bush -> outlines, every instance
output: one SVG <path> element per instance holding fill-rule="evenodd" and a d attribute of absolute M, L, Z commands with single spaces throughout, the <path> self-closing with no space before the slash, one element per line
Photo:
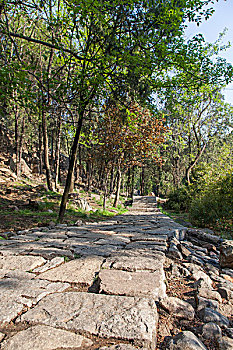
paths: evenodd
<path fill-rule="evenodd" d="M 189 188 L 185 186 L 175 190 L 168 195 L 168 200 L 164 205 L 165 209 L 167 209 L 177 211 L 188 211 L 191 203 L 192 197 L 192 193 L 191 188 Z"/>
<path fill-rule="evenodd" d="M 230 229 L 232 230 L 233 204 L 233 178 L 232 174 L 228 173 L 221 179 L 211 183 L 193 200 L 190 207 L 190 219 L 193 224 L 204 227 L 207 226 L 214 225 L 221 230 Z"/>

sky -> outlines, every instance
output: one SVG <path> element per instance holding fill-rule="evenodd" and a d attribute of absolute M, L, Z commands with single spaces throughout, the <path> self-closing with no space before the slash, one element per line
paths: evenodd
<path fill-rule="evenodd" d="M 225 57 L 227 61 L 233 65 L 233 0 L 219 0 L 216 4 L 208 6 L 215 9 L 215 11 L 211 18 L 206 21 L 204 20 L 197 28 L 197 25 L 193 23 L 188 24 L 188 28 L 186 30 L 186 38 L 191 39 L 195 35 L 201 33 L 204 37 L 207 42 L 214 43 L 218 39 L 219 33 L 223 32 L 226 27 L 228 29 L 223 39 L 223 44 L 231 43 L 231 47 L 226 51 L 221 53 L 221 57 Z M 233 105 L 233 82 L 226 87 L 224 91 L 225 101 Z"/>

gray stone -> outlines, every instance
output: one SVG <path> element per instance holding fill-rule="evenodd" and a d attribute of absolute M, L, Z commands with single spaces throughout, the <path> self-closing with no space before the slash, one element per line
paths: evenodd
<path fill-rule="evenodd" d="M 207 299 L 211 299 L 216 300 L 220 303 L 222 302 L 222 299 L 220 295 L 217 291 L 209 289 L 204 287 L 205 288 L 201 287 L 203 288 L 198 288 L 197 293 L 197 294 L 199 297 L 203 297 Z"/>
<path fill-rule="evenodd" d="M 184 332 L 179 333 L 175 336 L 172 339 L 168 347 L 165 348 L 168 350 L 207 350 L 207 348 L 205 346 L 192 332 L 188 331 L 184 331 Z"/>
<path fill-rule="evenodd" d="M 71 258 L 73 258 L 73 255 L 71 251 L 63 249 L 45 247 L 38 249 L 36 248 L 29 252 L 25 251 L 27 252 L 24 253 L 32 255 L 37 255 L 42 256 L 47 259 L 53 258 L 59 256 L 61 257 L 64 256 Z"/>
<path fill-rule="evenodd" d="M 1 257 L 0 255 L 0 269 L 9 270 L 14 270 L 29 271 L 34 269 L 44 264 L 46 261 L 43 257 L 23 256 L 15 256 Z"/>
<path fill-rule="evenodd" d="M 19 321 L 26 321 L 33 324 L 38 323 L 51 326 L 58 327 L 68 330 L 74 330 L 77 332 L 86 332 L 101 337 L 122 339 L 136 342 L 134 343 L 143 346 L 143 349 L 154 349 L 156 341 L 156 331 L 158 318 L 156 306 L 153 300 L 146 298 L 121 297 L 79 292 L 67 292 L 50 295 L 40 301 L 36 307 L 28 311 L 19 318 Z"/>
<path fill-rule="evenodd" d="M 168 251 L 167 256 L 173 259 L 173 258 L 178 259 L 182 260 L 180 259 L 182 259 L 182 255 L 175 244 L 173 242 L 172 245 L 171 243 Z"/>
<path fill-rule="evenodd" d="M 57 329 L 52 327 L 42 325 L 38 325 L 19 332 L 1 344 L 1 349 L 6 350 L 42 350 L 40 349 L 53 350 L 59 348 L 63 348 L 76 349 L 80 347 L 84 349 L 92 345 L 93 343 L 91 340 L 66 330 Z"/>
<path fill-rule="evenodd" d="M 214 322 L 217 324 L 221 327 L 228 327 L 229 325 L 229 320 L 223 315 L 217 311 L 210 308 L 204 307 L 206 308 L 202 308 L 198 313 L 199 317 L 206 323 L 210 322 Z"/>
<path fill-rule="evenodd" d="M 57 292 L 61 292 L 68 288 L 70 284 L 58 283 L 51 283 L 47 281 L 37 280 L 33 279 L 34 275 L 29 273 L 19 272 L 18 273 L 19 269 L 14 271 L 10 271 L 5 274 L 4 278 L 0 279 L 0 322 L 9 322 L 15 318 L 25 307 L 25 306 L 30 307 L 35 304 L 44 297 L 49 294 Z"/>
<path fill-rule="evenodd" d="M 233 328 L 228 328 L 227 330 L 226 328 L 226 333 L 229 337 L 233 339 Z"/>
<path fill-rule="evenodd" d="M 169 314 L 173 316 L 178 318 L 190 320 L 194 319 L 195 313 L 194 309 L 191 304 L 188 303 L 178 298 L 174 297 L 166 297 L 168 298 L 161 299 L 159 303 L 162 308 L 163 308 L 170 313 Z"/>
<path fill-rule="evenodd" d="M 205 281 L 207 285 L 211 286 L 212 285 L 212 281 L 210 277 L 205 273 L 201 271 L 196 271 L 198 272 L 193 273 L 192 278 L 196 281 L 198 281 L 200 278 L 204 280 Z"/>
<path fill-rule="evenodd" d="M 218 292 L 220 293 L 221 297 L 227 300 L 233 300 L 233 291 L 232 291 L 229 289 L 223 287 L 219 287 L 221 288 L 218 288 Z"/>
<path fill-rule="evenodd" d="M 44 265 L 34 269 L 33 270 L 34 273 L 41 273 L 51 269 L 60 265 L 63 263 L 64 263 L 64 257 L 56 257 L 49 261 Z"/>
<path fill-rule="evenodd" d="M 228 268 L 233 269 L 233 241 L 227 240 L 221 244 L 220 251 L 219 262 L 221 267 L 224 268 Z"/>
<path fill-rule="evenodd" d="M 211 308 L 212 309 L 217 310 L 219 309 L 219 305 L 218 301 L 204 298 L 204 297 L 197 296 L 196 299 L 197 306 L 198 310 L 200 310 L 205 307 Z"/>
<path fill-rule="evenodd" d="M 204 324 L 202 328 L 202 336 L 206 339 L 216 339 L 222 336 L 222 332 L 220 327 L 215 323 L 214 322 L 210 322 L 205 324 Z"/>
<path fill-rule="evenodd" d="M 99 257 L 89 256 L 91 257 L 85 257 L 78 259 L 72 260 L 53 269 L 40 274 L 37 278 L 51 281 L 55 281 L 75 283 L 81 283 L 91 285 L 96 275 L 99 271 L 102 263 L 103 263 L 103 258 Z"/>
<path fill-rule="evenodd" d="M 229 338 L 225 336 L 223 337 L 221 338 L 223 339 L 219 339 L 218 346 L 219 346 L 219 350 L 232 350 L 233 348 L 233 339 Z"/>
<path fill-rule="evenodd" d="M 152 272 L 157 271 L 159 270 L 162 275 L 163 271 L 163 267 L 164 257 L 158 256 L 156 260 L 156 258 L 144 257 L 143 256 L 139 258 L 137 257 L 122 256 L 118 257 L 109 257 L 103 265 L 103 268 L 108 268 L 121 270 L 134 272 L 137 271 L 147 270 Z"/>
<path fill-rule="evenodd" d="M 113 345 L 109 347 L 103 347 L 97 349 L 99 350 L 137 350 L 140 348 L 137 348 L 129 344 L 116 344 L 118 345 Z"/>
<path fill-rule="evenodd" d="M 150 272 L 144 271 L 133 272 L 129 272 L 118 270 L 102 270 L 99 275 L 100 283 L 100 292 L 108 294 L 118 295 L 137 296 L 148 296 L 153 298 L 154 300 L 158 300 L 159 297 L 165 297 L 166 293 L 166 287 L 164 282 L 165 278 L 163 271 Z"/>

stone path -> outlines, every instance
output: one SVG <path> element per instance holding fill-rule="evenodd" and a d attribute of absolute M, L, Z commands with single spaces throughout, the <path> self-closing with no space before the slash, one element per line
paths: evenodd
<path fill-rule="evenodd" d="M 191 321 L 198 316 L 201 321 L 206 333 L 228 331 L 228 337 L 221 333 L 221 344 L 225 344 L 223 349 L 229 349 L 226 344 L 231 344 L 232 337 L 231 318 L 228 314 L 232 312 L 233 288 L 233 269 L 226 269 L 219 275 L 218 255 L 217 246 L 221 243 L 218 237 L 190 230 L 176 223 L 157 209 L 154 197 L 136 197 L 132 208 L 128 213 L 104 222 L 78 226 L 59 225 L 49 228 L 38 228 L 11 234 L 0 242 L 0 349 L 47 350 L 58 349 L 111 350 L 156 349 L 156 343 L 159 338 L 158 348 L 178 350 L 186 349 L 183 344 L 190 342 L 196 345 L 187 349 L 208 349 L 189 329 L 181 333 L 176 332 L 173 324 L 164 328 L 164 314 L 179 320 Z M 180 298 L 169 296 L 169 276 L 178 280 L 192 279 L 196 292 L 195 299 L 198 305 Z M 222 302 L 222 297 L 226 300 L 224 312 L 220 312 L 219 306 Z M 166 337 L 169 341 L 161 343 L 161 337 Z M 208 324 L 215 321 L 214 326 Z M 209 274 L 205 273 L 208 266 Z M 218 281 L 220 286 L 216 287 Z"/>

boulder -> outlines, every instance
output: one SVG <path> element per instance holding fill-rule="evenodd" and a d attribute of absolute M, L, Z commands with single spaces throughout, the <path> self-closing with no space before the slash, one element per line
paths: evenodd
<path fill-rule="evenodd" d="M 190 320 L 194 319 L 195 312 L 191 304 L 188 303 L 178 298 L 174 297 L 166 297 L 168 298 L 161 299 L 160 302 L 160 306 L 164 309 L 168 311 L 170 315 L 171 315 L 178 318 Z"/>
<path fill-rule="evenodd" d="M 205 346 L 192 332 L 188 331 L 184 331 L 184 332 L 179 333 L 175 336 L 172 338 L 170 342 L 166 348 L 166 350 L 207 350 L 207 348 Z"/>
<path fill-rule="evenodd" d="M 220 253 L 219 262 L 221 267 L 223 268 L 227 268 L 232 269 L 233 267 L 233 241 L 227 240 L 223 242 L 220 247 Z"/>

